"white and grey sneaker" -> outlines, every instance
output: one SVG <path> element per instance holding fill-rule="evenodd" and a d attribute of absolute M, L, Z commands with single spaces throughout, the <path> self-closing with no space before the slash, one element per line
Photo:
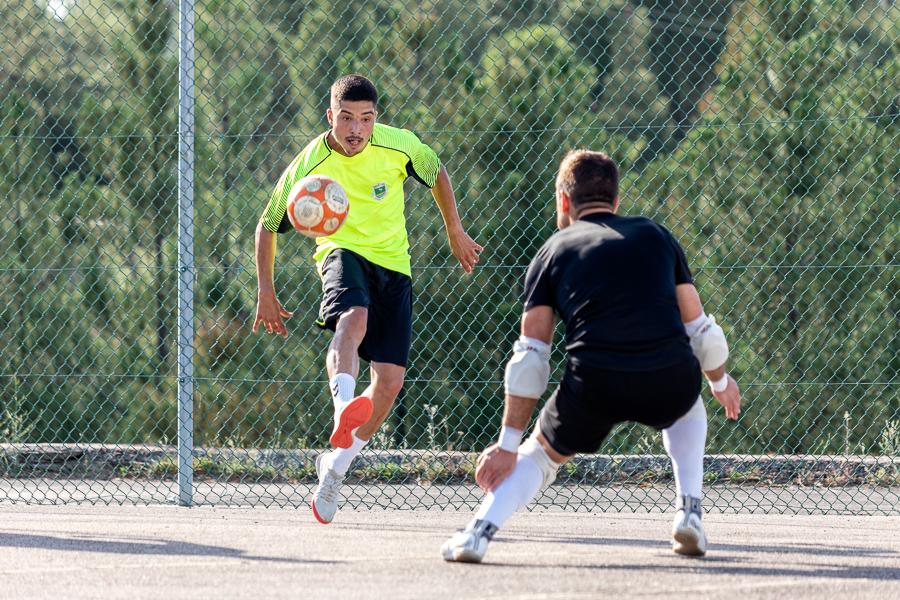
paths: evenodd
<path fill-rule="evenodd" d="M 313 493 L 311 505 L 314 516 L 321 524 L 327 524 L 332 521 L 338 509 L 338 504 L 341 498 L 340 491 L 344 476 L 339 475 L 333 470 L 329 469 L 323 472 L 322 462 L 326 454 L 321 454 L 316 457 L 315 462 L 319 483 Z"/>
<path fill-rule="evenodd" d="M 689 496 L 678 496 L 676 504 L 676 514 L 673 525 L 673 549 L 675 553 L 690 556 L 702 556 L 706 554 L 707 540 L 701 522 L 702 511 L 700 499 Z"/>
<path fill-rule="evenodd" d="M 479 519 L 465 529 L 457 532 L 442 545 L 441 553 L 444 560 L 454 562 L 480 563 L 485 555 L 488 545 L 499 528 L 487 521 Z"/>

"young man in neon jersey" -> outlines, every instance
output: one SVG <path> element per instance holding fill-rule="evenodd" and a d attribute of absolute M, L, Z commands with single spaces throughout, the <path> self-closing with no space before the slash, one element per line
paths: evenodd
<path fill-rule="evenodd" d="M 444 221 L 451 250 L 466 272 L 472 272 L 483 249 L 465 233 L 460 221 L 449 176 L 433 150 L 419 140 L 412 132 L 377 123 L 378 97 L 375 86 L 362 75 L 346 75 L 333 83 L 327 117 L 331 129 L 315 138 L 294 158 L 279 180 L 256 229 L 256 262 L 258 278 L 258 306 L 253 332 L 261 326 L 269 333 L 288 336 L 283 319 L 292 316 L 277 299 L 273 277 L 277 234 L 291 230 L 285 211 L 289 192 L 298 180 L 310 174 L 322 174 L 340 183 L 349 196 L 350 212 L 343 226 L 332 236 L 316 238 L 315 262 L 323 282 L 324 295 L 317 325 L 335 332 L 325 359 L 336 418 L 330 442 L 336 449 L 315 459 L 319 482 L 312 499 L 313 513 L 321 523 L 330 523 L 338 509 L 340 485 L 351 463 L 386 418 L 403 384 L 412 335 L 411 276 L 409 249 L 404 212 L 403 181 L 409 176 L 431 189 Z M 355 389 L 360 357 L 370 362 L 371 384 L 357 396 Z"/>

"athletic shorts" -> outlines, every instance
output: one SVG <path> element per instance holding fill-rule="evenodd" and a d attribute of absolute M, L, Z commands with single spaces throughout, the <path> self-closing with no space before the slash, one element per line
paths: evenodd
<path fill-rule="evenodd" d="M 668 427 L 689 411 L 698 398 L 701 390 L 701 369 L 695 357 L 690 360 L 670 367 L 652 371 L 629 372 L 605 370 L 574 365 L 569 360 L 561 382 L 541 411 L 539 418 L 540 430 L 553 448 L 562 455 L 596 452 L 616 423 L 631 421 L 644 424 L 660 430 Z"/>
<path fill-rule="evenodd" d="M 412 335 L 412 289 L 410 276 L 381 267 L 353 252 L 345 249 L 336 249 L 327 256 L 322 267 L 323 296 L 317 326 L 334 331 L 339 317 L 352 307 L 364 307 L 368 309 L 368 318 L 366 334 L 358 350 L 360 358 L 369 361 L 390 363 L 407 367 Z"/>

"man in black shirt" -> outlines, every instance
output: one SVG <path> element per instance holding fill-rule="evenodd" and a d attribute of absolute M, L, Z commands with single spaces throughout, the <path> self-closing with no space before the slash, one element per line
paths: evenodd
<path fill-rule="evenodd" d="M 741 397 L 736 383 L 725 371 L 728 349 L 722 330 L 711 316 L 705 316 L 682 248 L 666 229 L 647 218 L 618 216 L 618 168 L 606 154 L 581 150 L 569 153 L 562 161 L 556 183 L 558 231 L 539 250 L 526 273 L 522 330 L 505 373 L 506 403 L 499 440 L 479 456 L 475 480 L 488 494 L 470 524 L 442 545 L 442 555 L 447 561 L 480 562 L 493 535 L 514 512 L 525 505 L 554 480 L 559 466 L 578 452 L 596 452 L 614 425 L 629 420 L 662 430 L 664 444 L 673 464 L 677 498 L 673 534 L 673 551 L 687 555 L 704 555 L 707 541 L 700 521 L 706 413 L 700 394 L 701 369 L 729 419 L 738 419 Z M 529 439 L 520 444 L 524 430 L 548 384 L 550 347 L 554 331 L 554 313 L 565 323 L 567 360 L 562 380 L 541 411 L 537 426 Z"/>

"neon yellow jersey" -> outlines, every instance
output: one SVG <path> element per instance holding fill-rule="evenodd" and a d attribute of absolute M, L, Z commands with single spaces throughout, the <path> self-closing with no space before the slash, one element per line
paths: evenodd
<path fill-rule="evenodd" d="M 410 131 L 376 123 L 370 140 L 362 151 L 350 158 L 333 150 L 327 142 L 328 132 L 317 137 L 293 160 L 279 179 L 261 219 L 263 226 L 271 232 L 285 232 L 292 229 L 286 215 L 286 205 L 289 192 L 298 180 L 310 174 L 324 175 L 340 183 L 347 193 L 350 203 L 349 213 L 342 227 L 332 236 L 316 238 L 317 247 L 314 257 L 319 270 L 330 252 L 337 248 L 354 251 L 373 263 L 411 276 L 408 238 L 405 224 L 403 183 L 409 175 L 430 188 L 434 188 L 441 164 L 435 152 L 421 141 Z"/>

